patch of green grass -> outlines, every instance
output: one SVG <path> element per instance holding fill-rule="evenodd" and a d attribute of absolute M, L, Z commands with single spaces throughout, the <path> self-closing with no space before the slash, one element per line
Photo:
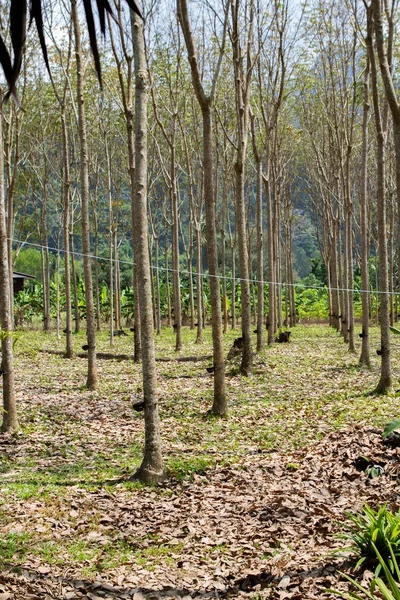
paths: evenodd
<path fill-rule="evenodd" d="M 0 538 L 0 562 L 9 562 L 12 560 L 13 562 L 22 561 L 27 551 L 27 545 L 30 539 L 30 534 L 26 533 L 12 532 L 11 533 L 3 534 Z"/>
<path fill-rule="evenodd" d="M 44 500 L 49 492 L 56 492 L 58 496 L 63 494 L 69 486 L 78 484 L 83 485 L 90 489 L 97 489 L 103 485 L 107 485 L 111 481 L 135 472 L 136 468 L 140 462 L 142 450 L 141 446 L 132 444 L 128 446 L 116 447 L 108 453 L 85 452 L 84 448 L 80 454 L 81 459 L 58 466 L 36 468 L 36 460 L 28 455 L 18 463 L 19 472 L 13 480 L 8 482 L 6 487 L 1 491 L 9 495 L 14 495 L 22 500 L 26 500 L 33 497 L 39 497 Z M 57 450 L 64 458 L 73 456 L 79 450 L 78 446 L 69 445 Z M 44 456 L 52 454 L 45 449 L 39 454 Z"/>
<path fill-rule="evenodd" d="M 210 456 L 182 456 L 171 458 L 167 463 L 166 467 L 168 472 L 171 477 L 175 477 L 177 480 L 182 481 L 188 478 L 192 478 L 195 473 L 199 474 L 203 474 L 215 464 L 215 460 Z"/>
<path fill-rule="evenodd" d="M 42 560 L 49 565 L 60 564 L 63 562 L 61 555 L 63 549 L 60 545 L 53 541 L 46 541 L 35 549 L 34 553 L 39 555 Z"/>
<path fill-rule="evenodd" d="M 5 459 L 1 461 L 0 462 L 0 474 L 4 474 L 8 472 L 12 469 L 12 464 L 10 460 L 6 459 Z"/>
<path fill-rule="evenodd" d="M 175 545 L 166 545 L 162 544 L 158 545 L 153 545 L 135 552 L 135 558 L 138 564 L 144 566 L 149 567 L 149 563 L 154 565 L 160 562 L 165 562 L 168 564 L 173 564 L 174 560 L 171 554 L 180 554 L 182 551 L 184 546 L 183 542 Z"/>
<path fill-rule="evenodd" d="M 72 561 L 79 563 L 93 562 L 99 552 L 98 546 L 94 547 L 89 541 L 85 540 L 77 540 L 67 546 L 67 552 Z M 95 565 L 92 565 L 92 571 L 95 570 Z"/>

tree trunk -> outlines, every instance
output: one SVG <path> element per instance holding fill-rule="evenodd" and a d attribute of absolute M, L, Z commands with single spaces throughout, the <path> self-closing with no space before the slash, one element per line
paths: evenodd
<path fill-rule="evenodd" d="M 275 341 L 276 325 L 275 302 L 276 295 L 275 292 L 275 272 L 274 249 L 273 215 L 273 209 L 270 188 L 270 183 L 268 178 L 264 178 L 267 212 L 267 225 L 268 247 L 268 320 L 267 324 L 268 330 L 268 345 L 272 345 Z"/>
<path fill-rule="evenodd" d="M 158 409 L 156 368 L 151 291 L 151 272 L 148 248 L 147 187 L 147 99 L 148 73 L 145 57 L 142 19 L 131 11 L 131 24 L 134 53 L 135 93 L 135 164 L 133 205 L 132 210 L 135 217 L 133 233 L 139 294 L 142 357 L 142 364 L 145 423 L 145 439 L 144 458 L 134 477 L 146 482 L 157 482 L 163 478 L 164 472 L 161 448 L 160 430 Z"/>
<path fill-rule="evenodd" d="M 196 269 L 197 273 L 196 277 L 197 299 L 197 326 L 196 343 L 202 343 L 203 341 L 202 335 L 203 327 L 203 304 L 202 281 L 202 252 L 201 231 L 201 227 L 199 223 L 196 223 Z"/>
<path fill-rule="evenodd" d="M 81 182 L 81 192 L 82 236 L 83 260 L 85 284 L 86 316 L 88 355 L 88 372 L 86 384 L 87 388 L 93 390 L 97 388 L 98 380 L 96 357 L 96 335 L 93 294 L 91 263 L 89 216 L 89 185 L 88 162 L 87 139 L 84 103 L 83 76 L 83 71 L 80 27 L 77 11 L 76 0 L 72 0 L 72 15 L 75 39 L 75 51 L 77 74 L 77 98 L 79 123 Z"/>
<path fill-rule="evenodd" d="M 223 416 L 227 414 L 227 403 L 225 385 L 225 370 L 220 290 L 218 274 L 218 255 L 217 246 L 215 201 L 213 188 L 212 139 L 212 130 L 211 107 L 209 106 L 207 111 L 204 107 L 202 111 L 203 121 L 203 144 L 204 190 L 206 220 L 207 252 L 209 276 L 209 282 L 211 298 L 212 320 L 213 359 L 214 363 L 214 398 L 212 412 L 216 415 Z"/>
<path fill-rule="evenodd" d="M 70 244 L 69 237 L 70 215 L 70 180 L 69 157 L 69 151 L 68 134 L 66 121 L 65 106 L 62 106 L 61 114 L 62 134 L 63 158 L 63 225 L 64 255 L 64 278 L 66 306 L 66 323 L 65 327 L 66 343 L 66 358 L 71 358 L 73 354 L 72 327 L 71 283 L 70 262 Z"/>
<path fill-rule="evenodd" d="M 362 339 L 360 363 L 369 368 L 370 364 L 369 323 L 369 290 L 370 284 L 369 279 L 368 260 L 369 256 L 368 247 L 368 226 L 367 205 L 368 201 L 367 190 L 368 148 L 368 144 L 369 98 L 369 60 L 367 57 L 367 63 L 364 76 L 364 95 L 363 112 L 362 135 L 362 141 L 360 199 L 360 221 L 361 269 L 362 293 L 361 291 L 362 305 Z"/>
<path fill-rule="evenodd" d="M 263 244 L 263 219 L 262 196 L 262 163 L 259 159 L 256 164 L 257 172 L 256 210 L 257 251 L 257 320 L 257 352 L 264 350 L 264 267 Z"/>
<path fill-rule="evenodd" d="M 99 241 L 98 230 L 98 217 L 97 217 L 95 205 L 93 204 L 92 208 L 93 210 L 94 236 L 94 253 L 95 257 L 94 268 L 94 278 L 95 300 L 95 304 L 96 308 L 95 313 L 96 327 L 97 331 L 101 331 L 101 319 L 100 300 L 99 277 L 99 267 L 98 262 L 99 250 L 99 246 L 98 239 Z"/>
<path fill-rule="evenodd" d="M 373 17 L 370 9 L 367 14 L 369 32 L 366 39 L 369 55 L 376 131 L 377 153 L 377 207 L 379 262 L 380 304 L 381 354 L 381 376 L 374 393 L 384 394 L 392 389 L 392 375 L 390 351 L 389 318 L 388 275 L 388 264 L 386 228 L 385 163 L 385 138 L 383 129 L 379 103 L 379 96 L 375 55 L 372 42 L 372 19 L 378 17 L 375 7 L 376 3 L 373 1 L 374 9 Z"/>
<path fill-rule="evenodd" d="M 70 244 L 69 244 L 71 252 L 71 271 L 73 283 L 74 303 L 74 311 L 75 329 L 75 333 L 79 333 L 80 329 L 80 321 L 79 300 L 78 293 L 77 278 L 75 264 L 75 256 L 74 247 L 73 232 L 70 232 L 69 235 Z"/>
<path fill-rule="evenodd" d="M 1 429 L 2 432 L 12 432 L 17 431 L 19 427 L 17 413 L 14 383 L 14 370 L 13 339 L 12 335 L 13 329 L 13 321 L 10 307 L 13 300 L 10 291 L 10 272 L 9 267 L 5 201 L 4 192 L 4 158 L 3 135 L 3 94 L 0 90 L 0 287 L 1 291 L 0 298 L 0 314 L 1 336 L 2 361 L 1 366 L 2 370 L 3 392 L 3 417 Z"/>

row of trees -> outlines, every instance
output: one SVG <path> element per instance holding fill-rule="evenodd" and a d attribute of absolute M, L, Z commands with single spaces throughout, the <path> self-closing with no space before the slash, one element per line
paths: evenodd
<path fill-rule="evenodd" d="M 354 268 L 361 269 L 363 309 L 361 364 L 369 365 L 370 255 L 379 255 L 379 277 L 382 369 L 377 391 L 384 392 L 391 388 L 389 325 L 395 318 L 394 294 L 398 286 L 398 230 L 400 190 L 400 110 L 394 83 L 393 58 L 397 50 L 393 34 L 397 15 L 397 0 L 348 0 L 344 3 L 316 0 L 301 8 L 287 0 L 222 0 L 218 6 L 199 5 L 189 11 L 186 0 L 178 0 L 174 11 L 161 4 L 147 8 L 144 38 L 141 19 L 115 0 L 107 41 L 102 48 L 102 88 L 98 85 L 80 30 L 78 10 L 74 0 L 68 5 L 47 7 L 50 79 L 42 68 L 34 42 L 28 48 L 19 84 L 23 112 L 12 102 L 3 108 L 4 168 L 5 193 L 4 234 L 5 243 L 0 278 L 8 281 L 23 241 L 36 239 L 42 250 L 44 328 L 50 328 L 50 261 L 48 247 L 56 231 L 55 246 L 63 248 L 66 321 L 66 357 L 72 356 L 74 259 L 74 249 L 83 255 L 88 353 L 88 388 L 97 387 L 96 350 L 96 311 L 91 256 L 106 251 L 109 261 L 111 332 L 120 326 L 120 244 L 131 244 L 134 264 L 132 282 L 135 298 L 135 359 L 143 361 L 147 451 L 140 475 L 157 479 L 162 472 L 158 427 L 153 330 L 160 327 L 159 258 L 172 273 L 173 315 L 177 352 L 182 346 L 181 256 L 185 257 L 189 275 L 191 312 L 197 311 L 197 340 L 201 342 L 203 323 L 203 274 L 209 275 L 214 362 L 214 400 L 212 411 L 219 416 L 227 413 L 222 339 L 230 317 L 236 322 L 235 286 L 231 286 L 231 315 L 228 311 L 227 273 L 240 281 L 242 345 L 241 373 L 252 374 L 251 279 L 257 280 L 257 351 L 274 342 L 276 331 L 282 324 L 282 286 L 286 286 L 287 325 L 295 325 L 296 254 L 304 222 L 312 217 L 318 248 L 326 270 L 330 320 L 354 353 Z M 12 355 L 8 332 L 12 329 L 12 307 L 5 294 L 2 313 L 4 398 L 11 396 Z M 15 410 L 6 405 L 3 426 L 5 430 L 17 427 Z M 95 288 L 102 284 L 94 262 Z M 264 300 L 265 281 L 268 289 L 267 315 Z M 151 262 L 155 268 L 155 282 L 151 274 Z"/>

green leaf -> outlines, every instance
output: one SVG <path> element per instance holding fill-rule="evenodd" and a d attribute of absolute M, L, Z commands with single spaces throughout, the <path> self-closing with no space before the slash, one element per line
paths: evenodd
<path fill-rule="evenodd" d="M 391 332 L 395 334 L 400 335 L 400 330 L 394 327 L 390 326 L 389 327 Z"/>
<path fill-rule="evenodd" d="M 400 600 L 400 591 L 394 579 L 392 574 L 385 561 L 382 557 L 375 545 L 376 544 L 372 544 L 386 577 L 387 581 L 390 585 L 392 591 L 394 595 L 388 591 L 391 594 L 388 596 L 384 596 L 386 600 Z M 378 578 L 376 582 L 381 592 L 384 593 L 383 588 L 381 588 L 379 583 L 380 579 Z M 383 586 L 386 587 L 384 583 L 382 582 Z M 389 549 L 391 546 L 389 543 Z"/>
<path fill-rule="evenodd" d="M 385 438 L 391 433 L 395 430 L 400 428 L 400 420 L 394 420 L 387 424 L 382 434 L 382 437 Z"/>
<path fill-rule="evenodd" d="M 382 580 L 383 579 L 377 578 L 375 579 L 376 583 L 383 596 L 385 600 L 395 600 L 395 598 L 393 595 Z"/>

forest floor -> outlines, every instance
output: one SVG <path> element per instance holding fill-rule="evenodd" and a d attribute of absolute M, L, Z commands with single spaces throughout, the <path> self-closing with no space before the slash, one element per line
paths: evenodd
<path fill-rule="evenodd" d="M 385 503 L 396 511 L 399 507 L 399 449 L 386 446 L 381 439 L 382 426 L 399 415 L 399 399 L 395 393 L 382 397 L 368 395 L 379 380 L 378 329 L 372 329 L 372 370 L 360 369 L 357 355 L 349 354 L 339 335 L 326 326 L 298 326 L 292 330 L 291 344 L 276 344 L 256 357 L 253 377 L 240 377 L 234 364 L 227 366 L 228 419 L 211 418 L 207 412 L 212 403 L 212 378 L 205 369 L 212 364 L 209 331 L 203 344 L 195 345 L 195 333 L 184 328 L 184 347 L 179 356 L 193 359 L 179 362 L 173 348 L 173 330 L 164 330 L 157 342 L 160 408 L 164 458 L 170 475 L 162 484 L 150 487 L 127 481 L 140 463 L 143 441 L 143 414 L 132 411 L 131 404 L 141 399 L 141 369 L 129 359 L 99 359 L 100 386 L 96 392 L 85 391 L 86 359 L 77 357 L 67 360 L 53 352 L 64 348 L 54 333 L 22 332 L 16 343 L 16 380 L 21 430 L 17 435 L 0 435 L 0 600 L 51 599 L 182 598 L 322 599 L 335 598 L 326 588 L 349 589 L 337 570 L 343 570 L 361 579 L 368 576 L 352 571 L 353 560 L 335 551 L 346 544 L 336 537 L 348 521 L 347 512 L 355 512 L 366 503 L 376 506 Z M 98 351 L 131 354 L 132 336 L 116 339 L 114 348 L 110 349 L 107 331 L 99 334 Z M 360 455 L 386 467 L 383 476 L 371 480 L 353 464 Z M 395 338 L 392 353 L 396 388 L 400 377 L 400 348 Z M 238 332 L 229 332 L 225 339 L 227 353 Z M 85 342 L 82 333 L 74 337 L 77 353 Z"/>

